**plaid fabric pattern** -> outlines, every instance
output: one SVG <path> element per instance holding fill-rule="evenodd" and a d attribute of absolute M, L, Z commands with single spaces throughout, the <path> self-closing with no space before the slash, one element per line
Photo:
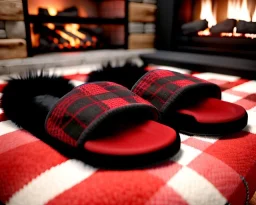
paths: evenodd
<path fill-rule="evenodd" d="M 165 70 L 156 70 L 150 71 L 145 75 L 136 83 L 132 89 L 133 92 L 142 97 L 150 102 L 155 106 L 161 111 L 163 112 L 165 108 L 169 105 L 170 102 L 174 102 L 174 97 L 177 104 L 178 98 L 183 91 L 196 85 L 196 89 L 203 86 L 205 87 L 209 87 L 209 90 L 211 97 L 220 98 L 221 94 L 220 90 L 217 86 L 213 84 L 198 78 L 191 76 L 182 74 L 177 72 Z M 213 88 L 218 91 L 214 92 L 210 92 L 210 88 Z"/>
<path fill-rule="evenodd" d="M 116 171 L 96 169 L 76 160 L 66 158 L 47 145 L 30 134 L 19 128 L 5 118 L 0 119 L 0 199 L 4 204 L 13 205 L 63 205 L 67 204 L 78 205 L 118 205 L 122 204 L 143 205 L 223 205 L 231 204 L 236 205 L 246 204 L 256 191 L 256 110 L 256 82 L 234 76 L 223 75 L 211 73 L 195 73 L 176 68 L 157 66 L 149 69 L 165 69 L 181 72 L 218 84 L 221 88 L 223 100 L 239 104 L 247 110 L 249 117 L 248 126 L 241 132 L 223 138 L 191 136 L 180 134 L 182 142 L 180 152 L 166 163 L 146 169 Z M 72 74 L 64 75 L 76 85 L 84 83 L 80 80 L 85 74 L 75 75 L 77 71 Z"/>
<path fill-rule="evenodd" d="M 152 112 L 155 120 L 157 120 L 157 109 L 148 102 L 130 91 L 126 88 L 117 84 L 110 82 L 100 82 L 96 83 L 92 83 L 84 84 L 74 89 L 62 98 L 53 108 L 47 118 L 46 123 L 46 129 L 49 134 L 73 146 L 76 146 L 78 141 L 80 142 L 82 133 L 87 129 L 91 129 L 91 127 L 100 121 L 105 120 L 105 116 L 114 110 L 116 113 L 117 109 L 122 113 L 122 109 L 134 109 L 135 107 L 142 106 L 147 108 L 148 112 Z"/>

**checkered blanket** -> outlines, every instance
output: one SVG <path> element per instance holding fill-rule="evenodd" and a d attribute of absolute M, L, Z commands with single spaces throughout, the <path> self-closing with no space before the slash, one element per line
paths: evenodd
<path fill-rule="evenodd" d="M 145 169 L 121 171 L 100 170 L 89 166 L 77 160 L 65 158 L 56 151 L 29 133 L 15 126 L 12 122 L 5 118 L 4 113 L 0 109 L 0 201 L 10 205 L 61 205 L 65 204 L 80 205 L 86 204 L 95 205 L 118 205 L 122 204 L 149 205 L 169 205 L 173 204 L 184 205 L 221 205 L 230 204 L 239 205 L 248 203 L 256 189 L 256 81 L 251 81 L 234 76 L 229 76 L 210 73 L 194 73 L 184 70 L 167 67 L 157 67 L 163 69 L 168 69 L 193 75 L 217 84 L 221 87 L 223 100 L 238 104 L 247 109 L 249 117 L 248 126 L 239 133 L 221 138 L 211 137 L 204 137 L 181 135 L 182 143 L 180 152 L 167 162 L 158 166 Z M 81 68 L 66 72 L 65 69 L 63 75 L 72 81 L 75 85 L 79 85 L 86 76 L 86 72 Z M 0 92 L 6 82 L 0 80 Z"/>

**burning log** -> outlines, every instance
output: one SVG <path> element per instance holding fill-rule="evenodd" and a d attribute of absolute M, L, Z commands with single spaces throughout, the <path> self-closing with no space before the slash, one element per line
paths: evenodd
<path fill-rule="evenodd" d="M 227 33 L 232 33 L 234 28 L 236 25 L 237 21 L 233 19 L 228 19 L 226 20 L 221 22 L 217 24 L 210 29 L 210 32 L 213 34 L 219 34 L 224 32 Z"/>
<path fill-rule="evenodd" d="M 35 32 L 33 33 L 39 33 L 41 38 L 42 37 L 44 38 L 42 39 L 47 39 L 49 37 L 59 39 L 57 40 L 61 43 L 69 43 L 69 41 L 65 39 L 58 34 L 57 34 L 55 30 L 52 30 L 50 29 L 46 26 L 41 26 L 35 30 L 38 32 L 33 31 Z"/>
<path fill-rule="evenodd" d="M 39 8 L 38 10 L 38 14 L 41 15 L 49 16 L 49 13 L 47 9 L 43 8 Z"/>
<path fill-rule="evenodd" d="M 194 21 L 189 23 L 183 24 L 181 28 L 184 35 L 195 34 L 199 32 L 199 31 L 203 31 L 208 28 L 208 21 L 206 20 L 196 20 L 198 21 Z"/>
<path fill-rule="evenodd" d="M 250 22 L 244 21 L 240 20 L 242 21 L 238 21 L 237 26 L 237 32 L 240 33 L 256 34 L 256 22 Z"/>
<path fill-rule="evenodd" d="M 54 11 L 56 15 L 53 16 L 60 16 L 73 17 L 77 17 L 78 15 L 78 9 L 75 7 L 71 7 L 66 9 L 65 9 L 62 11 L 57 12 L 57 11 L 54 10 Z M 39 15 L 50 16 L 49 10 L 44 8 L 39 8 L 38 11 Z"/>
<path fill-rule="evenodd" d="M 69 8 L 68 8 L 62 11 L 57 13 L 57 16 L 64 16 L 73 17 L 77 17 L 78 15 L 78 9 L 75 7 L 71 7 Z"/>

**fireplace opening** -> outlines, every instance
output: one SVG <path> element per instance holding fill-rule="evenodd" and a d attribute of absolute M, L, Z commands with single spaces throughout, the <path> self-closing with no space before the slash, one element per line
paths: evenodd
<path fill-rule="evenodd" d="M 222 55 L 236 55 L 243 56 L 247 58 L 255 58 L 256 46 L 256 0 L 183 0 L 180 6 L 178 14 L 176 33 L 177 45 L 177 49 L 201 52 L 218 53 Z"/>
<path fill-rule="evenodd" d="M 127 8 L 127 4 L 126 0 L 102 0 L 98 1 L 90 0 L 85 1 L 81 0 L 74 1 L 72 0 L 24 0 L 24 5 L 25 21 L 27 34 L 28 54 L 31 56 L 40 53 L 66 51 L 75 51 L 110 48 L 127 48 L 127 29 L 128 25 Z"/>

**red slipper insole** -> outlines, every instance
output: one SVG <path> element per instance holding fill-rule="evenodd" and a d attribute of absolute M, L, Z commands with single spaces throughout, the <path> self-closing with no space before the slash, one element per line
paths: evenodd
<path fill-rule="evenodd" d="M 205 123 L 214 124 L 231 122 L 237 120 L 241 118 L 245 115 L 245 111 L 244 108 L 238 105 L 213 98 L 208 98 L 193 106 L 188 108 L 179 110 L 178 113 L 193 116 L 196 120 L 197 122 L 201 123 Z"/>
<path fill-rule="evenodd" d="M 145 154 L 159 150 L 168 146 L 172 144 L 176 139 L 176 132 L 171 128 L 161 124 L 154 121 L 146 121 L 138 125 L 133 126 L 118 133 L 116 133 L 112 136 L 109 136 L 89 141 L 85 143 L 84 148 L 89 151 L 96 153 L 110 155 L 128 156 L 133 155 Z"/>

